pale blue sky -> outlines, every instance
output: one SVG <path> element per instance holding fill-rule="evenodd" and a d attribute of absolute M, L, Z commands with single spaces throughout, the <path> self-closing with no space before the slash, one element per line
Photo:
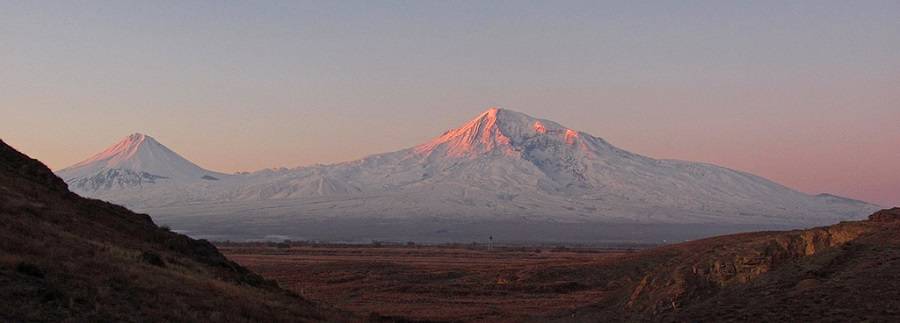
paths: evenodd
<path fill-rule="evenodd" d="M 85 158 L 131 132 L 145 132 L 205 167 L 225 171 L 334 162 L 412 146 L 459 124 L 491 106 L 499 106 L 550 119 L 606 139 L 623 148 L 654 157 L 699 160 L 750 171 L 809 192 L 826 191 L 879 202 L 900 204 L 900 37 L 900 1 L 395 1 L 234 2 L 220 1 L 2 1 L 0 13 L 0 137 L 56 169 Z"/>

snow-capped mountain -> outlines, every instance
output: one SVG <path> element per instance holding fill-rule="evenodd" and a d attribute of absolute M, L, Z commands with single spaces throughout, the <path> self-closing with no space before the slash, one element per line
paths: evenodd
<path fill-rule="evenodd" d="M 218 180 L 226 175 L 204 169 L 187 160 L 158 142 L 153 138 L 143 134 L 135 133 L 127 137 L 98 154 L 88 159 L 61 170 L 57 171 L 57 175 L 64 179 L 69 185 L 72 190 L 85 195 L 101 195 L 107 191 L 141 187 L 149 185 L 163 185 L 174 182 L 188 182 L 204 180 Z"/>
<path fill-rule="evenodd" d="M 168 182 L 156 179 L 151 183 L 142 173 L 166 177 L 177 176 L 150 164 L 169 160 L 144 159 L 134 167 L 128 167 L 143 184 L 136 188 L 101 187 L 83 194 L 125 204 L 151 214 L 174 215 L 192 215 L 261 221 L 265 220 L 358 218 L 375 219 L 427 219 L 631 223 L 798 224 L 823 224 L 865 216 L 878 207 L 863 202 L 826 195 L 812 196 L 786 187 L 758 176 L 709 164 L 649 158 L 620 149 L 597 137 L 565 127 L 554 122 L 503 109 L 489 109 L 471 121 L 426 143 L 396 152 L 376 155 L 346 163 L 264 171 L 228 177 L 218 181 Z M 95 167 L 88 171 L 63 170 L 59 174 L 72 185 L 81 183 L 76 179 L 105 175 L 95 170 L 121 167 Z M 210 172 L 198 168 L 185 176 L 196 180 Z M 111 160 L 105 152 L 90 160 Z"/>

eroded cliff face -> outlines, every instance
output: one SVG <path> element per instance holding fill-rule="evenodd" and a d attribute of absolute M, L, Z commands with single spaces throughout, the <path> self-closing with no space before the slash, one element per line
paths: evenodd
<path fill-rule="evenodd" d="M 812 273 L 822 267 L 846 260 L 846 246 L 862 238 L 892 231 L 896 232 L 900 221 L 900 207 L 873 214 L 868 221 L 848 222 L 826 227 L 785 232 L 762 232 L 712 238 L 663 248 L 649 253 L 669 254 L 666 260 L 650 266 L 643 272 L 630 278 L 631 284 L 624 284 L 627 297 L 619 305 L 624 312 L 632 313 L 629 317 L 645 319 L 671 319 L 681 314 L 683 307 L 714 299 L 720 292 L 749 284 L 785 267 L 796 267 L 799 262 L 817 262 L 823 264 L 809 267 L 806 272 Z M 801 282 L 797 281 L 789 284 L 791 288 Z"/>

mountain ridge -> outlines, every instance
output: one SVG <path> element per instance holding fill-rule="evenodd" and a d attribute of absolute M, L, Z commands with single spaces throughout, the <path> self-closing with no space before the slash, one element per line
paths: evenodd
<path fill-rule="evenodd" d="M 874 205 L 854 202 L 850 199 L 818 197 L 797 191 L 759 176 L 711 164 L 651 158 L 623 150 L 595 136 L 507 109 L 491 108 L 469 121 L 422 144 L 393 152 L 372 155 L 357 160 L 328 165 L 319 165 L 227 176 L 218 181 L 194 179 L 180 182 L 164 180 L 127 185 L 78 190 L 79 179 L 60 173 L 80 193 L 120 203 L 154 214 L 162 214 L 161 208 L 177 207 L 181 214 L 219 212 L 228 218 L 243 213 L 259 213 L 257 220 L 265 219 L 398 218 L 438 218 L 470 221 L 495 219 L 516 221 L 523 219 L 559 222 L 762 224 L 826 224 L 863 217 L 878 208 Z M 130 176 L 145 179 L 139 172 Z"/>

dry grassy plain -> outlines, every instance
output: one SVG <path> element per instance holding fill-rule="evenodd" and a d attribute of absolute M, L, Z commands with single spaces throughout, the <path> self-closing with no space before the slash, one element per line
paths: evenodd
<path fill-rule="evenodd" d="M 233 260 L 320 304 L 328 304 L 372 320 L 400 318 L 411 321 L 591 322 L 620 321 L 685 322 L 689 321 L 782 322 L 900 322 L 900 208 L 879 211 L 865 221 L 842 222 L 831 226 L 791 231 L 746 233 L 716 237 L 632 252 L 623 250 L 546 248 L 475 248 L 468 246 L 411 246 L 275 244 L 221 245 L 221 250 Z"/>
<path fill-rule="evenodd" d="M 603 298 L 603 291 L 567 275 L 553 276 L 554 268 L 582 268 L 613 261 L 628 251 L 552 248 L 484 248 L 436 246 L 415 246 L 293 245 L 289 248 L 279 248 L 264 244 L 219 245 L 220 250 L 233 260 L 271 279 L 311 300 L 326 303 L 355 313 L 363 317 L 402 317 L 415 320 L 516 321 L 529 317 L 558 314 L 575 309 Z"/>

